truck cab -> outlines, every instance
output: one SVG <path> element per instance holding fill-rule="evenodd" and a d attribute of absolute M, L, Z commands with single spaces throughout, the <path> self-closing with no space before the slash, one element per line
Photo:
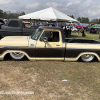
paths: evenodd
<path fill-rule="evenodd" d="M 39 29 L 37 29 L 36 33 L 32 36 L 31 37 L 32 40 L 36 40 L 36 42 L 37 43 L 33 44 L 32 45 L 33 41 L 30 41 L 29 44 L 30 46 L 34 45 L 36 48 L 36 54 L 35 52 L 36 56 L 37 61 L 38 60 L 45 59 L 49 59 L 49 61 L 51 57 L 52 60 L 56 59 L 60 60 L 64 60 L 65 45 L 66 44 L 62 42 L 64 37 L 61 36 L 63 36 L 61 32 L 61 29 L 60 28 L 46 27 L 41 27 L 43 26 L 39 27 Z M 44 53 L 41 53 L 42 52 Z"/>

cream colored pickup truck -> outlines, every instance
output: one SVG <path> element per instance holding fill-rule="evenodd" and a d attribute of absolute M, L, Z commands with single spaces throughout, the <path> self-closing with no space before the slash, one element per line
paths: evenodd
<path fill-rule="evenodd" d="M 94 58 L 97 58 L 100 62 L 100 42 L 95 40 L 83 39 L 71 39 L 69 38 L 65 39 L 64 34 L 64 33 L 63 29 L 54 27 L 50 27 L 42 26 L 38 28 L 34 34 L 35 35 L 27 36 L 11 36 L 5 37 L 0 40 L 0 60 L 3 60 L 6 55 L 9 54 L 12 59 L 15 60 L 23 60 L 25 56 L 30 60 L 51 60 L 68 61 L 76 61 L 80 59 L 81 60 L 85 62 L 89 62 L 94 60 Z"/>

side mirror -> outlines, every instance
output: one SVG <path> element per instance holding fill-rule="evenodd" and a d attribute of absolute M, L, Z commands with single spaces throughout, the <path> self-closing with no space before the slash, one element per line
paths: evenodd
<path fill-rule="evenodd" d="M 45 43 L 49 40 L 48 39 L 47 37 L 44 37 L 44 41 Z"/>
<path fill-rule="evenodd" d="M 46 44 L 48 40 L 48 38 L 46 37 L 44 37 L 45 48 L 46 48 Z"/>

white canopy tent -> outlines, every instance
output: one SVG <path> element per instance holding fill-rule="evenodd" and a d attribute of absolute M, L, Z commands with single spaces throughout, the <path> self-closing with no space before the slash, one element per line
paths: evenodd
<path fill-rule="evenodd" d="M 78 21 L 77 20 L 72 18 L 61 12 L 51 7 L 46 9 L 45 9 L 35 12 L 21 16 L 17 17 L 20 19 L 32 19 L 41 20 L 54 21 L 67 21 L 76 22 L 80 22 Z"/>

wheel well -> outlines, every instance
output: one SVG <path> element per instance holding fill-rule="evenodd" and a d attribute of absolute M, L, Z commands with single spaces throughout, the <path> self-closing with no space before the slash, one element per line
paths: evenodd
<path fill-rule="evenodd" d="M 4 56 L 4 60 L 10 58 L 9 55 L 9 53 L 8 53 Z"/>
<path fill-rule="evenodd" d="M 3 59 L 11 59 L 10 56 L 10 52 L 9 52 L 5 54 Z M 25 55 L 25 59 L 29 60 L 25 53 L 22 53 Z"/>
<path fill-rule="evenodd" d="M 80 61 L 82 55 L 86 54 L 90 54 L 94 55 L 94 59 L 98 60 L 99 62 L 99 57 L 96 53 L 92 53 L 88 52 L 90 53 L 83 53 L 78 56 L 78 61 Z"/>

